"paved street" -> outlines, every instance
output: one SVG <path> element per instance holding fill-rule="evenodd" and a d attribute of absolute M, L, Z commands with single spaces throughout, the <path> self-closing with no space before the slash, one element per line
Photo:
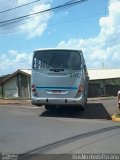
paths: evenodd
<path fill-rule="evenodd" d="M 49 112 L 44 109 L 44 106 L 40 107 L 35 107 L 31 105 L 24 106 L 16 105 L 1 105 L 0 108 L 0 153 L 24 153 L 28 152 L 35 153 L 120 153 L 120 149 L 119 145 L 120 139 L 120 124 L 116 122 L 112 122 L 110 119 L 110 114 L 117 109 L 114 108 L 116 103 L 115 99 L 107 100 L 99 100 L 89 101 L 84 112 L 79 112 L 71 107 L 70 111 L 68 108 L 63 109 L 59 109 L 55 112 Z M 42 146 L 46 146 L 49 144 L 55 144 L 45 148 Z"/>

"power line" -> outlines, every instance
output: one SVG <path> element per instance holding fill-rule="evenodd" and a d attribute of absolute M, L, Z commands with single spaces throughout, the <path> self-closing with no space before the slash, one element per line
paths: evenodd
<path fill-rule="evenodd" d="M 10 23 L 8 22 L 13 22 L 19 20 L 21 20 L 25 18 L 30 17 L 35 15 L 40 14 L 47 12 L 59 10 L 59 11 L 63 9 L 73 7 L 71 6 L 78 5 L 78 4 L 86 1 L 88 0 L 77 0 L 79 1 L 72 2 L 68 2 L 61 5 L 55 6 L 57 7 L 53 7 L 49 9 L 48 9 L 33 13 L 18 17 L 11 19 L 10 19 L 3 21 L 0 22 L 0 27 L 2 23 L 4 25 Z"/>
<path fill-rule="evenodd" d="M 106 19 L 107 15 L 107 0 L 104 0 L 105 6 L 104 11 L 105 9 L 104 13 L 105 11 L 105 54 L 104 56 L 102 52 L 102 66 L 103 70 L 105 67 L 107 70 L 107 57 L 106 59 L 107 55 L 107 23 Z"/>
<path fill-rule="evenodd" d="M 105 26 L 106 38 L 106 42 L 105 51 L 106 49 L 105 55 L 106 53 L 105 58 L 105 67 L 107 70 L 107 46 L 108 48 L 107 44 L 108 46 L 107 42 L 108 43 L 107 37 L 108 39 L 107 34 L 107 19 L 106 21 L 107 13 L 106 15 L 107 7 L 107 0 L 105 0 Z"/>
<path fill-rule="evenodd" d="M 52 24 L 50 24 L 47 27 L 51 27 L 56 25 L 64 24 L 64 23 L 73 23 L 77 21 L 84 20 L 84 19 L 87 19 L 92 17 L 96 17 L 99 16 L 101 13 L 96 13 L 97 14 L 89 15 L 89 16 L 85 16 L 86 17 L 76 18 L 77 19 L 67 20 L 67 21 L 61 21 L 62 22 L 52 23 Z M 4 32 L 1 33 L 0 31 L 0 34 L 9 34 L 10 33 L 18 32 L 17 30 L 14 30 L 12 29 L 13 27 L 9 27 L 9 28 L 7 27 L 5 29 L 7 29 L 7 32 L 4 33 Z M 19 32 L 23 32 L 23 30 L 19 30 Z M 25 22 L 21 24 L 24 24 Z M 30 29 L 33 29 L 34 27 Z M 9 29 L 9 32 L 8 32 L 8 29 Z M 10 29 L 10 28 L 12 28 Z M 30 21 L 30 20 L 29 20 Z"/>
<path fill-rule="evenodd" d="M 26 6 L 37 2 L 41 0 L 36 0 L 28 3 L 25 3 L 25 4 L 14 7 L 6 10 L 0 11 L 0 15 L 2 13 L 8 12 L 12 10 L 13 10 Z"/>
<path fill-rule="evenodd" d="M 21 29 L 17 30 L 16 31 L 16 28 L 14 30 L 14 27 L 20 26 L 19 25 L 27 23 L 31 21 L 30 19 L 26 19 L 28 20 L 24 19 L 21 21 L 19 18 L 18 20 L 4 24 L 2 24 L 0 25 L 1 29 L 0 35 L 1 34 L 7 34 L 16 32 L 20 31 L 18 32 L 24 32 L 24 30 L 19 30 Z M 59 24 L 64 23 L 69 23 L 69 21 L 65 21 L 67 22 L 62 22 L 48 25 L 48 27 Z M 70 2 L 70 1 L 66 3 L 64 4 L 66 4 Z M 33 27 L 31 28 L 29 29 L 31 29 L 35 28 Z M 72 21 L 77 21 L 75 20 L 74 20 Z M 57 10 L 54 10 L 56 11 L 57 12 Z M 59 11 L 60 11 L 62 10 L 58 10 Z M 74 1 L 76 0 L 72 0 Z M 65 9 L 64 7 L 63 9 Z M 87 18 L 86 16 L 85 18 Z M 84 19 L 83 17 L 82 19 Z M 9 23 L 9 27 L 8 25 Z"/>

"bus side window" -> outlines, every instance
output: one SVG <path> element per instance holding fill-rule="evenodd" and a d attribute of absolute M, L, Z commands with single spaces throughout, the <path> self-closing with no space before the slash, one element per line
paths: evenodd
<path fill-rule="evenodd" d="M 41 60 L 39 60 L 38 67 L 38 69 L 41 69 Z"/>
<path fill-rule="evenodd" d="M 36 68 L 37 64 L 36 58 L 34 58 L 33 63 L 33 68 Z"/>

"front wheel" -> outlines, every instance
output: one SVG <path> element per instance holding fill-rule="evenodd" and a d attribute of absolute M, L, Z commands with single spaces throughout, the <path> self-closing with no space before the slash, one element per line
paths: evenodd
<path fill-rule="evenodd" d="M 56 106 L 50 105 L 45 105 L 45 109 L 48 111 L 54 111 L 56 108 Z"/>

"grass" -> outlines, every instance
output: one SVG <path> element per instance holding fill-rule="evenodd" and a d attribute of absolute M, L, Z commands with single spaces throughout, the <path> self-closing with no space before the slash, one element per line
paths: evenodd
<path fill-rule="evenodd" d="M 116 118 L 120 118 L 120 113 L 118 113 L 116 114 L 115 115 Z"/>

